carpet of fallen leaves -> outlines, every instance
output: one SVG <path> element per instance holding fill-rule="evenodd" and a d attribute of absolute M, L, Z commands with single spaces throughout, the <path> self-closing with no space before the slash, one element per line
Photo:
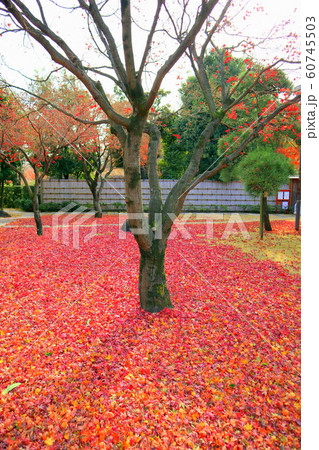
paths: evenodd
<path fill-rule="evenodd" d="M 248 240 L 243 239 L 241 232 L 233 233 L 227 240 L 223 240 L 223 242 L 239 248 L 244 252 L 252 254 L 255 258 L 263 260 L 268 259 L 282 264 L 285 269 L 294 274 L 300 274 L 301 268 L 301 261 L 300 257 L 301 251 L 301 243 L 300 234 L 294 231 L 292 222 L 287 222 L 275 227 L 272 233 L 264 233 L 264 238 L 260 241 L 259 233 L 259 229 L 253 224 L 246 223 L 246 228 L 249 232 L 250 239 Z"/>
<path fill-rule="evenodd" d="M 178 234 L 169 243 L 166 266 L 169 286 L 175 308 L 154 315 L 141 311 L 138 304 L 138 250 L 132 235 L 119 239 L 116 215 L 97 219 L 97 234 L 89 239 L 90 226 L 80 227 L 80 249 L 72 249 L 72 220 L 68 227 L 52 230 L 52 217 L 45 216 L 43 237 L 36 237 L 33 220 L 17 220 L 0 229 L 0 449 L 186 449 L 300 449 L 300 276 L 285 269 L 280 262 L 259 259 L 221 239 L 226 224 L 214 224 L 214 239 L 205 239 L 206 223 L 193 223 L 185 227 L 192 240 Z M 291 221 L 273 222 L 274 234 L 287 238 L 298 236 Z M 257 232 L 258 223 L 247 223 L 248 232 Z M 65 246 L 68 235 L 70 244 Z"/>

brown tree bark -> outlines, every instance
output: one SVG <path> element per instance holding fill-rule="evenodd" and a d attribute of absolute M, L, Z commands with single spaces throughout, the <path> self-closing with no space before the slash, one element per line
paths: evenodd
<path fill-rule="evenodd" d="M 93 201 L 95 212 L 96 210 L 95 217 L 97 218 L 101 218 L 103 214 L 98 193 L 94 194 L 93 195 Z"/>
<path fill-rule="evenodd" d="M 39 185 L 37 184 L 37 180 L 36 180 L 34 188 L 34 192 L 32 200 L 33 202 L 33 208 L 34 218 L 36 225 L 37 235 L 42 237 L 43 233 L 43 228 L 42 221 L 39 208 L 39 198 L 38 200 L 39 192 Z"/>
<path fill-rule="evenodd" d="M 272 231 L 271 223 L 270 223 L 268 207 L 267 198 L 267 193 L 264 193 L 263 200 L 263 219 L 264 227 L 266 231 Z"/>
<path fill-rule="evenodd" d="M 150 249 L 147 251 L 140 250 L 141 257 L 140 260 L 139 285 L 140 305 L 143 310 L 154 313 L 162 310 L 165 308 L 173 308 L 166 280 L 165 267 L 165 259 L 166 245 L 160 240 L 154 240 Z"/>

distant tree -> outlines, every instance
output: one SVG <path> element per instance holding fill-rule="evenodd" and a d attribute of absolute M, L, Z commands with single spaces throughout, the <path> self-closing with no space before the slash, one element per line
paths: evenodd
<path fill-rule="evenodd" d="M 101 109 L 72 74 L 64 71 L 44 82 L 39 80 L 33 83 L 32 89 L 37 95 L 34 102 L 41 104 L 44 100 L 49 101 L 68 112 L 71 117 L 80 117 L 82 122 L 85 123 L 88 131 L 78 136 L 76 142 L 72 143 L 61 149 L 49 169 L 48 174 L 54 174 L 61 178 L 68 179 L 71 174 L 78 178 L 81 176 L 85 179 L 92 194 L 94 207 L 96 211 L 96 217 L 102 217 L 102 209 L 100 203 L 100 198 L 105 181 L 113 168 L 114 155 L 120 151 L 120 144 L 116 137 L 110 133 L 110 127 L 106 124 L 99 124 L 102 113 Z M 59 118 L 63 122 L 64 116 L 60 114 Z"/>
<path fill-rule="evenodd" d="M 193 148 L 196 142 L 198 135 L 205 129 L 206 113 L 199 112 L 195 115 L 187 114 L 188 115 L 179 114 L 170 116 L 166 120 L 160 121 L 160 127 L 162 139 L 162 155 L 158 165 L 162 179 L 179 179 L 188 167 L 192 153 Z M 202 173 L 209 168 L 213 161 L 218 158 L 218 142 L 220 137 L 224 132 L 226 128 L 222 123 L 217 129 L 212 137 L 208 141 L 199 166 L 199 173 Z M 213 178 L 220 179 L 217 173 Z"/>
<path fill-rule="evenodd" d="M 284 92 L 286 97 L 291 90 L 292 84 L 280 69 L 273 68 L 269 70 L 259 64 L 254 63 L 248 58 L 235 57 L 229 49 L 219 49 L 216 45 L 212 50 L 203 60 L 203 64 L 212 95 L 216 104 L 220 103 L 222 94 L 222 86 L 226 89 L 234 88 L 239 83 L 236 89 L 239 95 L 244 93 L 249 87 L 251 83 L 251 76 L 245 76 L 248 67 L 252 72 L 264 71 L 250 96 L 243 96 L 243 100 L 225 115 L 220 125 L 208 140 L 200 162 L 198 173 L 202 173 L 209 169 L 219 160 L 219 156 L 234 146 L 251 123 L 257 122 L 269 110 L 274 110 L 277 105 L 280 92 Z M 190 76 L 179 90 L 182 106 L 177 115 L 171 114 L 165 119 L 159 121 L 162 136 L 163 148 L 163 156 L 159 163 L 162 178 L 180 178 L 187 168 L 196 139 L 205 127 L 209 110 L 207 101 L 196 76 Z M 289 107 L 278 121 L 274 121 L 261 131 L 257 141 L 269 141 L 270 136 L 273 144 L 284 146 L 292 143 L 300 131 L 300 117 L 295 117 L 299 105 L 294 105 L 289 111 Z M 223 181 L 229 181 L 232 177 L 232 170 L 238 161 L 214 177 Z"/>
<path fill-rule="evenodd" d="M 98 134 L 95 139 L 91 141 L 84 146 L 82 144 L 78 144 L 73 148 L 76 149 L 77 156 L 82 167 L 84 177 L 92 194 L 94 207 L 96 212 L 95 217 L 100 218 L 102 217 L 102 208 L 100 203 L 100 199 L 104 184 L 114 167 L 113 151 L 118 149 L 118 141 L 114 139 L 115 138 L 107 133 L 101 139 L 101 134 Z"/>
<path fill-rule="evenodd" d="M 4 216 L 4 215 L 8 216 L 8 214 L 3 212 L 4 206 L 4 187 L 6 183 L 11 182 L 14 184 L 18 182 L 17 181 L 18 177 L 16 172 L 8 166 L 2 161 L 1 154 L 0 157 L 0 215 Z M 6 93 L 2 90 L 0 90 L 0 107 L 5 107 L 6 101 Z M 21 163 L 17 161 L 14 165 L 18 165 Z"/>
<path fill-rule="evenodd" d="M 248 193 L 255 197 L 260 196 L 260 238 L 263 239 L 263 226 L 266 225 L 266 230 L 271 231 L 271 227 L 267 207 L 267 195 L 276 194 L 281 185 L 289 181 L 289 177 L 294 171 L 291 161 L 283 155 L 275 152 L 271 147 L 253 150 L 241 160 L 237 167 L 237 172 L 239 177 L 243 182 Z"/>
<path fill-rule="evenodd" d="M 18 179 L 17 173 L 11 168 L 4 163 L 1 159 L 1 154 L 0 156 L 0 215 L 4 215 L 3 211 L 4 207 L 4 190 L 5 184 L 11 182 L 12 184 L 16 184 Z M 15 166 L 19 166 L 20 162 L 18 161 L 14 163 Z"/>
<path fill-rule="evenodd" d="M 79 158 L 72 149 L 68 145 L 60 150 L 59 154 L 56 158 L 52 163 L 47 173 L 47 175 L 53 178 L 62 179 L 68 179 L 73 175 L 77 180 L 83 176 L 83 166 Z"/>
<path fill-rule="evenodd" d="M 88 140 L 92 139 L 91 127 L 69 117 L 43 103 L 38 103 L 31 100 L 8 95 L 6 104 L 1 107 L 0 113 L 1 117 L 0 128 L 0 157 L 3 162 L 20 176 L 25 185 L 33 206 L 33 211 L 38 235 L 43 235 L 43 230 L 39 207 L 39 198 L 40 186 L 52 163 L 58 155 L 61 149 L 68 145 L 72 145 L 84 137 Z M 22 159 L 30 165 L 34 172 L 34 189 L 32 190 L 22 168 L 15 164 Z M 80 108 L 77 112 L 81 117 L 82 112 Z"/>

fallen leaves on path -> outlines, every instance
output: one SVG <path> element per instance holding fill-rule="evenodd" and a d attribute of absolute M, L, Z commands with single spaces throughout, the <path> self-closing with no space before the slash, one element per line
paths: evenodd
<path fill-rule="evenodd" d="M 132 235 L 119 240 L 115 216 L 98 219 L 97 235 L 87 240 L 90 227 L 79 228 L 80 249 L 62 243 L 62 228 L 56 241 L 52 237 L 52 217 L 46 216 L 44 236 L 39 238 L 23 219 L 0 229 L 1 266 L 0 271 L 1 320 L 0 325 L 0 449 L 92 449 L 169 449 L 173 448 L 234 449 L 278 448 L 293 449 L 300 447 L 300 276 L 287 271 L 279 262 L 258 259 L 221 239 L 226 224 L 214 224 L 214 239 L 205 239 L 206 223 L 185 226 L 192 239 L 181 239 L 179 234 L 169 242 L 166 264 L 168 281 L 175 309 L 151 315 L 140 310 L 138 303 L 138 251 Z M 274 223 L 274 232 L 286 236 L 293 228 L 293 222 Z M 252 231 L 258 224 L 250 223 L 246 228 Z M 69 243 L 75 228 L 69 226 Z"/>

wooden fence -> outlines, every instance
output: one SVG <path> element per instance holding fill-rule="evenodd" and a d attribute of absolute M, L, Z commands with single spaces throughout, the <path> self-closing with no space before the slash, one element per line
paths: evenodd
<path fill-rule="evenodd" d="M 216 181 L 204 181 L 197 186 L 190 192 L 186 198 L 183 211 L 250 211 L 258 208 L 259 202 L 259 198 L 255 198 L 247 194 L 241 182 L 234 182 L 224 183 Z M 64 180 L 51 179 L 44 180 L 42 188 L 42 202 L 45 203 L 51 202 L 60 203 L 67 201 L 74 201 L 84 205 L 93 203 L 92 196 L 87 184 L 84 180 Z M 125 195 L 124 180 L 121 178 L 110 178 L 105 184 L 104 188 L 101 195 L 101 203 L 105 209 L 112 210 L 124 207 L 125 203 Z M 160 180 L 162 192 L 163 200 L 165 200 L 170 190 L 176 182 L 176 180 Z M 142 180 L 143 203 L 147 208 L 150 196 L 148 180 Z M 268 203 L 271 207 L 276 205 L 276 196 L 268 196 Z M 289 189 L 289 185 L 284 185 L 281 189 Z"/>

